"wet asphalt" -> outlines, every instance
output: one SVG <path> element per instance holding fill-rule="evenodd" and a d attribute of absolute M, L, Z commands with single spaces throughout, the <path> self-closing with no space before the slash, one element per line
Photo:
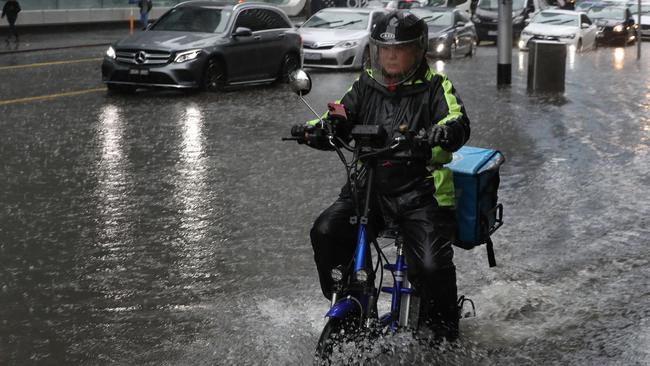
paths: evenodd
<path fill-rule="evenodd" d="M 107 94 L 100 81 L 100 64 L 104 46 L 0 55 L 0 365 L 56 364 L 237 365 L 309 365 L 328 304 L 320 295 L 308 235 L 313 219 L 333 201 L 345 177 L 335 155 L 280 141 L 292 125 L 311 118 L 309 110 L 283 85 L 245 87 L 218 94 L 145 91 L 123 96 Z M 466 105 L 473 126 L 469 145 L 500 149 L 508 159 L 501 172 L 500 199 L 505 208 L 505 225 L 493 236 L 498 267 L 489 269 L 483 248 L 456 251 L 459 290 L 477 304 L 477 317 L 461 321 L 461 339 L 455 347 L 431 350 L 399 337 L 384 341 L 394 354 L 369 353 L 364 364 L 533 365 L 646 365 L 650 363 L 650 251 L 650 48 L 646 42 L 642 61 L 636 61 L 636 47 L 606 48 L 567 57 L 565 94 L 531 94 L 526 91 L 527 54 L 514 51 L 512 87 L 496 87 L 496 47 L 481 46 L 475 57 L 431 64 L 449 76 Z M 313 71 L 314 90 L 306 97 L 318 111 L 343 94 L 358 73 Z"/>

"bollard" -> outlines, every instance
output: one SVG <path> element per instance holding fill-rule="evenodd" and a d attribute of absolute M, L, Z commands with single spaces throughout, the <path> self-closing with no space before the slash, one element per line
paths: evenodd
<path fill-rule="evenodd" d="M 565 88 L 565 76 L 567 49 L 566 44 L 560 42 L 539 40 L 534 39 L 529 42 L 528 73 L 527 88 L 529 92 L 564 92 Z"/>

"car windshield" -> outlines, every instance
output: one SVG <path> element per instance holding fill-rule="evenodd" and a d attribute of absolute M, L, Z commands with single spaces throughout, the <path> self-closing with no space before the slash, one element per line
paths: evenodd
<path fill-rule="evenodd" d="M 625 18 L 625 8 L 601 7 L 591 7 L 587 12 L 588 16 L 593 19 L 617 19 L 617 20 Z"/>
<path fill-rule="evenodd" d="M 453 12 L 434 11 L 423 9 L 414 8 L 409 11 L 426 22 L 428 26 L 439 27 L 448 27 L 453 25 Z"/>
<path fill-rule="evenodd" d="M 498 6 L 499 0 L 479 0 L 478 7 L 479 8 L 485 10 L 495 11 L 498 10 Z M 513 0 L 512 9 L 515 10 L 519 10 L 524 8 L 525 6 L 526 0 Z"/>
<path fill-rule="evenodd" d="M 551 12 L 541 12 L 535 16 L 532 21 L 534 23 L 548 24 L 555 25 L 578 26 L 578 19 L 576 15 Z"/>
<path fill-rule="evenodd" d="M 363 30 L 367 28 L 369 16 L 369 13 L 359 12 L 345 12 L 323 11 L 319 11 L 305 22 L 301 28 L 314 28 L 337 29 Z"/>
<path fill-rule="evenodd" d="M 162 17 L 151 29 L 158 31 L 173 31 L 192 32 L 215 33 L 221 33 L 225 31 L 231 11 L 218 8 L 196 7 L 181 7 L 173 9 Z"/>

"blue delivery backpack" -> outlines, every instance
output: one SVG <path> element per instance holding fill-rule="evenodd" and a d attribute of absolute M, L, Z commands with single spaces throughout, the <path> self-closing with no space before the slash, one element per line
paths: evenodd
<path fill-rule="evenodd" d="M 458 231 L 455 245 L 465 249 L 471 249 L 485 243 L 490 267 L 496 266 L 492 242 L 490 237 L 503 223 L 503 206 L 498 203 L 499 169 L 505 160 L 504 156 L 497 150 L 465 146 L 454 153 L 452 162 L 446 165 L 453 172 L 456 197 L 456 213 L 458 224 Z"/>

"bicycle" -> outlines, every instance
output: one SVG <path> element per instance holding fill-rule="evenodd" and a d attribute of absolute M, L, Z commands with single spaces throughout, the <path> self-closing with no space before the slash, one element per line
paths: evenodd
<path fill-rule="evenodd" d="M 331 305 L 325 316 L 327 320 L 316 347 L 316 356 L 326 361 L 338 344 L 380 334 L 395 333 L 402 329 L 413 329 L 417 326 L 419 307 L 416 289 L 412 286 L 407 277 L 408 268 L 403 250 L 404 242 L 399 232 L 394 229 L 385 230 L 377 238 L 392 238 L 396 249 L 395 262 L 390 262 L 375 238 L 369 241 L 368 224 L 374 172 L 374 161 L 386 153 L 404 158 L 417 159 L 419 151 L 425 157 L 424 151 L 431 149 L 424 131 L 416 133 L 408 130 L 408 126 L 400 126 L 400 133 L 388 146 L 384 145 L 387 135 L 385 130 L 379 125 L 354 125 L 350 133 L 355 145 L 351 145 L 336 135 L 336 123 L 326 122 L 319 117 L 321 128 L 332 150 L 336 151 L 347 172 L 347 180 L 357 212 L 349 221 L 358 226 L 358 238 L 354 255 L 347 267 L 335 267 L 330 273 L 333 283 Z M 311 80 L 304 71 L 299 70 L 291 76 L 292 87 L 314 113 L 319 116 L 302 97 L 311 90 Z M 390 311 L 382 315 L 377 314 L 377 302 L 382 293 L 391 294 Z M 331 121 L 345 120 L 345 110 L 341 104 L 329 103 Z M 394 285 L 382 287 L 384 279 L 384 270 L 389 270 Z M 462 296 L 458 304 L 461 310 L 465 302 L 469 302 L 472 308 L 471 315 L 475 315 L 474 303 Z M 282 139 L 286 141 L 299 141 L 305 137 L 299 133 L 292 133 L 292 137 Z M 376 265 L 372 265 L 371 243 L 376 252 Z M 343 151 L 352 152 L 352 159 L 348 162 Z M 379 276 L 379 286 L 373 286 Z"/>

